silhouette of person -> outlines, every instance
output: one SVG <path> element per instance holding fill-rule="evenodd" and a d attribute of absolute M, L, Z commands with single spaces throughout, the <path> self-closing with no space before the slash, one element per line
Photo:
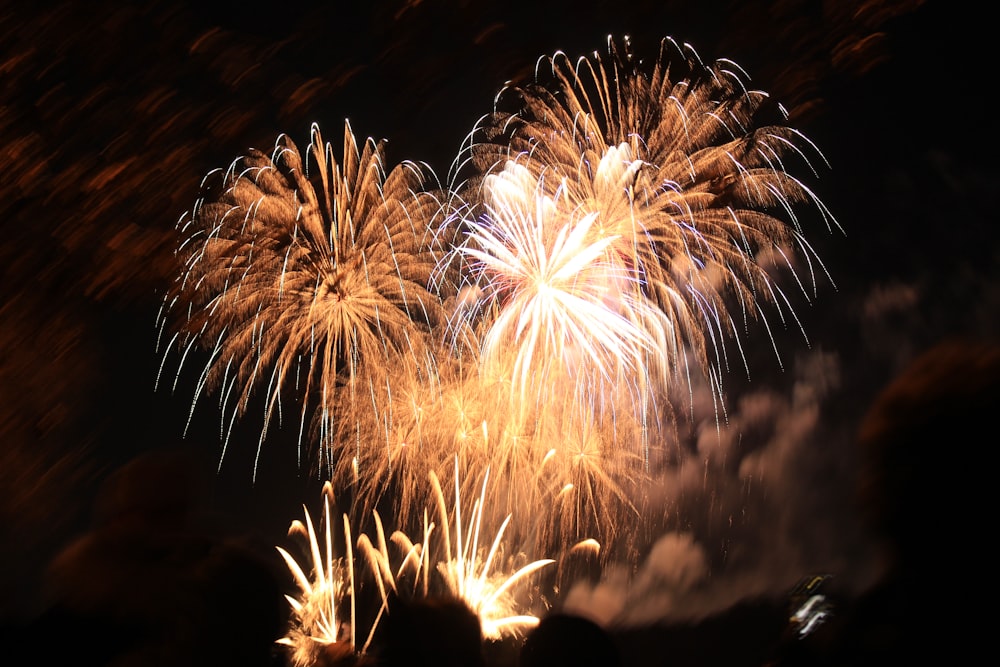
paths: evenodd
<path fill-rule="evenodd" d="M 479 618 L 461 599 L 447 597 L 435 597 L 412 599 L 396 597 L 390 600 L 388 614 L 380 623 L 378 644 L 373 652 L 378 665 L 385 667 L 424 665 L 440 667 L 484 667 L 486 660 L 483 634 Z"/>
<path fill-rule="evenodd" d="M 312 667 L 375 667 L 376 663 L 371 657 L 357 653 L 349 643 L 337 642 L 325 646 L 317 654 Z"/>
<path fill-rule="evenodd" d="M 882 580 L 841 611 L 836 634 L 826 646 L 823 655 L 801 651 L 785 664 L 834 665 L 894 665 L 915 657 L 920 662 L 958 663 L 988 650 L 990 614 L 978 619 L 977 607 L 992 598 L 990 550 L 984 548 L 975 517 L 983 512 L 986 495 L 993 485 L 992 468 L 982 460 L 996 439 L 996 412 L 1000 406 L 1000 345 L 984 341 L 946 340 L 921 353 L 876 396 L 861 423 L 857 436 L 863 463 L 859 489 L 862 507 L 887 549 L 887 568 Z"/>
<path fill-rule="evenodd" d="M 611 635 L 597 623 L 580 616 L 563 613 L 554 613 L 544 617 L 528 635 L 520 651 L 519 667 L 618 667 L 621 663 L 619 650 Z"/>
<path fill-rule="evenodd" d="M 252 667 L 275 665 L 279 652 L 273 643 L 281 634 L 287 611 L 277 574 L 254 545 L 200 525 L 196 512 L 198 479 L 189 457 L 173 452 L 155 452 L 138 457 L 110 475 L 98 492 L 92 528 L 58 554 L 47 569 L 47 608 L 28 631 L 38 642 L 45 642 L 54 662 L 81 665 L 149 666 L 172 665 Z"/>

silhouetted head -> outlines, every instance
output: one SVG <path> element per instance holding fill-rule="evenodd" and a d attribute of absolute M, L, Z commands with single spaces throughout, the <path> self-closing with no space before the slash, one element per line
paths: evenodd
<path fill-rule="evenodd" d="M 945 572 L 962 562 L 967 567 L 970 554 L 983 551 L 971 542 L 973 533 L 959 529 L 960 517 L 981 511 L 982 501 L 993 482 L 992 468 L 985 462 L 995 440 L 997 411 L 1000 406 L 1000 345 L 966 341 L 947 341 L 934 346 L 910 363 L 875 399 L 860 427 L 859 440 L 866 463 L 862 483 L 862 497 L 875 520 L 875 526 L 896 548 L 897 565 L 905 568 L 911 576 L 922 572 Z M 944 523 L 932 519 L 940 516 Z"/>
<path fill-rule="evenodd" d="M 94 502 L 94 522 L 97 527 L 115 526 L 149 531 L 158 530 L 189 530 L 206 488 L 205 480 L 198 468 L 199 461 L 187 450 L 178 449 L 142 453 L 113 472 L 102 483 Z"/>
<path fill-rule="evenodd" d="M 483 637 L 479 617 L 460 599 L 439 597 L 413 600 L 395 599 L 390 602 L 388 614 L 380 624 L 380 643 L 377 649 L 378 664 L 385 667 L 423 665 L 445 667 L 482 667 L 485 663 Z"/>
<path fill-rule="evenodd" d="M 315 658 L 314 667 L 373 667 L 377 664 L 367 656 L 356 653 L 353 646 L 348 643 L 339 642 L 323 646 L 318 652 Z"/>
<path fill-rule="evenodd" d="M 95 501 L 93 529 L 81 535 L 52 558 L 46 573 L 48 611 L 30 630 L 42 643 L 50 637 L 70 638 L 45 645 L 51 664 L 179 665 L 211 667 L 269 665 L 288 612 L 271 545 L 259 543 L 250 535 L 236 535 L 200 522 L 199 490 L 192 484 L 200 478 L 192 459 L 180 452 L 153 452 L 135 458 L 109 476 Z"/>
<path fill-rule="evenodd" d="M 616 667 L 621 664 L 619 650 L 610 634 L 595 622 L 579 616 L 557 613 L 544 617 L 526 639 L 520 653 L 520 667 L 527 667 Z"/>

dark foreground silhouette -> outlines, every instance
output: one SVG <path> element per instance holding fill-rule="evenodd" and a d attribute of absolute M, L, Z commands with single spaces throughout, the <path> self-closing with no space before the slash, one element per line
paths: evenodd
<path fill-rule="evenodd" d="M 117 667 L 201 666 L 268 667 L 283 663 L 274 642 L 282 634 L 287 613 L 280 579 L 255 543 L 212 529 L 197 513 L 197 469 L 185 455 L 169 452 L 143 455 L 111 474 L 101 487 L 94 510 L 93 527 L 60 552 L 47 568 L 44 611 L 16 636 L 17 641 L 37 652 L 35 663 L 61 665 L 113 665 Z"/>
<path fill-rule="evenodd" d="M 610 634 L 593 621 L 582 617 L 565 614 L 552 614 L 543 618 L 527 637 L 520 651 L 519 664 L 523 667 L 616 667 L 621 664 L 618 648 Z"/>

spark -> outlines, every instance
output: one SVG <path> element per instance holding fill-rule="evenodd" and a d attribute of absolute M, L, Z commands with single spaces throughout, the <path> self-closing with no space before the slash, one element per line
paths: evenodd
<path fill-rule="evenodd" d="M 333 548 L 331 501 L 333 494 L 332 484 L 326 483 L 323 489 L 323 541 L 322 545 L 308 510 L 304 507 L 305 525 L 296 519 L 290 526 L 289 537 L 306 537 L 311 561 L 308 573 L 288 551 L 280 546 L 276 547 L 294 578 L 299 589 L 298 596 L 285 595 L 294 612 L 286 636 L 279 639 L 278 643 L 291 648 L 293 664 L 299 667 L 315 664 L 324 646 L 348 641 L 351 647 L 356 646 L 355 635 L 356 609 L 354 597 L 354 571 L 349 522 L 346 515 L 342 518 L 348 553 L 343 557 L 336 557 Z M 342 616 L 343 607 L 350 605 L 350 621 L 346 624 Z"/>
<path fill-rule="evenodd" d="M 439 480 L 435 474 L 431 476 L 441 522 L 445 553 L 437 568 L 451 594 L 465 602 L 479 616 L 484 636 L 490 639 L 498 639 L 505 635 L 517 635 L 525 629 L 536 626 L 540 619 L 535 615 L 517 612 L 517 602 L 513 594 L 515 588 L 529 576 L 555 562 L 552 558 L 530 561 L 509 575 L 500 571 L 498 565 L 503 558 L 504 534 L 511 519 L 511 514 L 502 523 L 489 547 L 480 543 L 488 477 L 487 471 L 479 496 L 464 520 L 456 459 L 455 466 L 455 498 L 450 521 L 448 509 Z"/>

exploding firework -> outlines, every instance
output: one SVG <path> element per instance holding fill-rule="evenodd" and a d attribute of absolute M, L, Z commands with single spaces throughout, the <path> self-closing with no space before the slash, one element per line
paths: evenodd
<path fill-rule="evenodd" d="M 431 479 L 437 503 L 442 532 L 443 558 L 437 565 L 438 572 L 443 578 L 448 592 L 466 603 L 479 617 L 484 636 L 490 639 L 498 639 L 505 635 L 517 635 L 526 628 L 534 627 L 539 621 L 538 617 L 531 614 L 516 613 L 519 606 L 514 594 L 514 588 L 533 573 L 555 562 L 552 558 L 529 561 L 511 573 L 503 567 L 517 560 L 504 555 L 504 533 L 512 517 L 508 515 L 502 523 L 489 547 L 480 543 L 489 474 L 485 474 L 481 490 L 471 509 L 462 507 L 459 478 L 459 465 L 456 459 L 455 470 L 455 501 L 450 516 L 442 489 L 436 475 L 432 474 Z"/>
<path fill-rule="evenodd" d="M 388 406 L 395 377 L 427 377 L 434 365 L 430 331 L 445 319 L 436 272 L 440 250 L 449 245 L 439 234 L 438 218 L 447 204 L 438 197 L 427 169 L 408 161 L 386 171 L 383 144 L 368 140 L 360 151 L 349 124 L 345 124 L 342 160 L 339 164 L 315 125 L 305 159 L 289 137 L 280 137 L 271 156 L 255 150 L 212 176 L 219 181 L 178 224 L 183 238 L 177 253 L 184 269 L 166 298 L 162 326 L 172 314 L 179 321 L 167 351 L 180 350 L 179 370 L 196 347 L 209 352 L 197 382 L 192 410 L 204 391 L 218 390 L 222 412 L 223 456 L 236 418 L 246 413 L 253 392 L 263 390 L 263 421 L 257 455 L 276 414 L 280 419 L 283 391 L 299 401 L 299 446 L 307 429 L 319 446 L 319 469 L 327 471 L 357 457 L 350 448 L 372 443 L 378 431 L 361 434 L 357 416 Z M 394 430 L 387 411 L 381 433 Z"/>
<path fill-rule="evenodd" d="M 428 477 L 454 482 L 456 494 L 475 495 L 493 470 L 497 480 L 489 503 L 476 507 L 477 524 L 498 525 L 518 542 L 551 552 L 591 537 L 613 545 L 619 536 L 637 534 L 649 501 L 644 485 L 671 454 L 681 394 L 693 405 L 694 379 L 703 373 L 724 416 L 723 378 L 738 362 L 750 373 L 741 335 L 753 322 L 798 324 L 785 283 L 796 284 L 810 300 L 825 269 L 806 239 L 800 219 L 808 211 L 832 229 L 837 222 L 791 167 L 810 169 L 823 157 L 734 63 L 723 59 L 706 66 L 691 48 L 666 39 L 649 67 L 611 40 L 607 54 L 572 61 L 562 53 L 541 60 L 534 82 L 501 90 L 496 109 L 475 126 L 456 163 L 474 170 L 461 187 L 440 187 L 427 167 L 407 161 L 386 172 L 382 145 L 368 140 L 361 151 L 346 124 L 340 165 L 315 126 L 305 158 L 287 137 L 280 137 L 271 156 L 253 151 L 222 173 L 180 225 L 182 270 L 161 311 L 178 322 L 167 347 L 185 360 L 205 355 L 191 407 L 210 391 L 219 393 L 224 453 L 235 421 L 258 395 L 264 416 L 257 453 L 286 396 L 298 401 L 299 445 L 307 435 L 317 446 L 320 471 L 350 493 L 357 515 L 367 517 L 388 496 L 399 525 L 412 525 L 422 509 L 441 499 L 424 485 Z M 383 538 L 365 549 L 385 588 L 396 585 Z M 456 591 L 478 577 L 455 569 L 450 575 Z M 457 460 L 467 475 L 449 480 L 451 460 Z"/>
<path fill-rule="evenodd" d="M 810 159 L 823 157 L 798 130 L 766 121 L 768 94 L 749 88 L 747 75 L 728 59 L 706 66 L 692 49 L 665 38 L 657 60 L 647 68 L 635 57 L 626 38 L 624 53 L 610 39 L 608 55 L 573 62 L 563 53 L 541 60 L 535 84 L 502 90 L 496 110 L 473 132 L 469 150 L 482 175 L 468 199 L 482 203 L 465 251 L 480 263 L 479 282 L 493 295 L 497 314 L 485 319 L 487 352 L 498 352 L 498 340 L 517 343 L 514 364 L 522 383 L 531 372 L 523 366 L 555 320 L 562 340 L 545 341 L 555 353 L 570 346 L 596 356 L 604 377 L 612 376 L 608 361 L 648 380 L 656 390 L 663 370 L 683 379 L 689 372 L 689 354 L 718 379 L 730 365 L 725 340 L 736 337 L 754 317 L 767 322 L 762 304 L 770 301 L 782 319 L 795 316 L 771 268 L 776 265 L 788 267 L 808 299 L 812 293 L 798 278 L 796 259 L 804 262 L 811 279 L 822 265 L 804 237 L 798 216 L 801 203 L 809 204 L 830 226 L 837 224 L 815 194 L 787 169 L 797 160 L 815 174 Z M 517 111 L 503 112 L 502 103 L 513 98 Z M 688 74 L 672 78 L 672 66 Z M 584 292 L 586 308 L 577 300 Z"/>
<path fill-rule="evenodd" d="M 511 395 L 537 404 L 552 397 L 543 391 L 553 384 L 568 385 L 578 399 L 597 381 L 613 382 L 624 373 L 632 374 L 643 369 L 643 358 L 658 347 L 657 332 L 644 325 L 661 319 L 645 300 L 629 299 L 635 292 L 625 284 L 635 278 L 607 257 L 618 236 L 594 231 L 598 212 L 566 216 L 560 209 L 561 190 L 550 196 L 524 165 L 509 161 L 501 172 L 485 176 L 486 217 L 470 222 L 469 242 L 461 250 L 474 261 L 474 279 L 483 284 L 486 298 L 495 308 L 484 337 L 482 364 L 509 372 Z"/>
<path fill-rule="evenodd" d="M 355 628 L 356 613 L 353 558 L 349 522 L 344 516 L 344 532 L 347 554 L 343 557 L 335 557 L 331 508 L 333 489 L 329 483 L 323 489 L 324 502 L 322 522 L 324 539 L 322 546 L 308 510 L 304 508 L 305 524 L 297 520 L 290 525 L 289 536 L 306 539 L 311 560 L 308 573 L 285 548 L 276 547 L 292 574 L 299 589 L 298 596 L 285 596 L 294 611 L 287 633 L 277 642 L 290 648 L 292 663 L 298 667 L 316 664 L 320 653 L 333 644 L 345 644 L 352 651 L 356 645 Z M 349 622 L 345 622 L 344 617 L 349 612 Z"/>
<path fill-rule="evenodd" d="M 490 524 L 490 514 L 486 512 L 489 473 L 474 476 L 483 482 L 471 507 L 462 504 L 460 465 L 456 456 L 454 466 L 454 502 L 450 510 L 438 475 L 432 471 L 429 477 L 438 523 L 424 511 L 422 541 L 416 543 L 402 530 L 395 531 L 390 538 L 400 556 L 399 564 L 394 566 L 380 517 L 375 513 L 376 544 L 363 534 L 359 539 L 359 551 L 367 556 L 372 572 L 380 578 L 379 588 L 385 601 L 394 598 L 456 599 L 466 605 L 479 619 L 484 636 L 489 639 L 515 636 L 538 623 L 538 616 L 521 612 L 523 605 L 516 595 L 517 589 L 532 574 L 556 562 L 552 559 L 527 560 L 523 553 L 513 551 L 505 535 L 513 515 L 506 515 L 490 544 L 481 541 L 485 526 Z M 577 550 L 595 549 L 596 541 L 590 540 L 587 544 L 577 545 Z"/>
<path fill-rule="evenodd" d="M 533 574 L 555 562 L 552 558 L 528 562 L 522 553 L 511 553 L 504 534 L 511 515 L 503 522 L 489 546 L 483 541 L 488 473 L 472 507 L 462 505 L 460 486 L 456 481 L 453 507 L 449 510 L 439 479 L 432 471 L 429 478 L 440 524 L 430 520 L 425 510 L 421 541 L 415 542 L 402 530 L 395 530 L 388 539 L 379 513 L 374 511 L 375 539 L 361 533 L 354 551 L 348 515 L 343 516 L 344 556 L 336 557 L 332 510 L 334 502 L 333 486 L 328 481 L 323 488 L 324 503 L 321 530 L 317 530 L 307 509 L 304 524 L 297 520 L 292 523 L 288 536 L 304 540 L 311 564 L 304 567 L 285 548 L 277 547 L 298 586 L 297 594 L 286 596 L 294 612 L 287 633 L 278 642 L 290 648 L 291 661 L 297 666 L 316 664 L 322 653 L 334 654 L 353 652 L 364 655 L 373 641 L 379 623 L 397 601 L 420 599 L 455 599 L 468 607 L 479 620 L 484 637 L 494 640 L 507 636 L 517 636 L 540 621 L 537 616 L 523 611 L 523 603 L 516 597 L 517 589 Z M 355 554 L 364 560 L 377 585 L 378 607 L 366 638 L 357 636 L 360 590 Z M 592 539 L 574 550 L 595 550 L 596 544 Z M 459 463 L 455 459 L 455 480 L 459 479 Z"/>
<path fill-rule="evenodd" d="M 822 156 L 805 136 L 784 124 L 782 111 L 765 93 L 748 87 L 748 76 L 728 59 L 705 65 L 692 49 L 665 38 L 656 61 L 644 67 L 626 40 L 624 51 L 610 39 L 608 53 L 573 62 L 563 53 L 541 60 L 534 83 L 502 90 L 495 109 L 473 130 L 466 150 L 475 172 L 462 196 L 470 205 L 465 240 L 457 249 L 472 269 L 470 280 L 483 297 L 468 313 L 481 341 L 481 377 L 503 377 L 509 388 L 511 422 L 528 427 L 518 444 L 539 450 L 492 462 L 505 479 L 535 479 L 542 460 L 576 492 L 574 502 L 563 503 L 565 524 L 588 517 L 599 527 L 636 512 L 627 502 L 630 484 L 641 481 L 655 466 L 656 446 L 671 440 L 677 391 L 691 392 L 694 374 L 704 373 L 723 412 L 722 380 L 733 362 L 728 343 L 735 340 L 744 370 L 748 371 L 740 334 L 756 319 L 770 332 L 768 305 L 784 324 L 798 321 L 781 283 L 785 274 L 811 299 L 822 264 L 804 236 L 799 216 L 808 209 L 831 229 L 837 224 L 819 198 L 790 169 L 795 163 L 810 171 Z"/>

